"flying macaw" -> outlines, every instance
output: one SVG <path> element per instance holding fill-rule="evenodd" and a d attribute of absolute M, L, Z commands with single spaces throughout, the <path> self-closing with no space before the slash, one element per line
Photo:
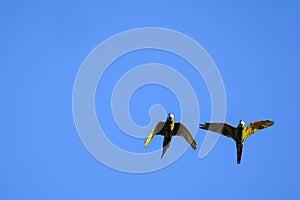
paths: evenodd
<path fill-rule="evenodd" d="M 149 143 L 151 141 L 152 137 L 156 135 L 160 135 L 164 136 L 163 145 L 163 149 L 161 157 L 162 159 L 167 149 L 170 145 L 172 136 L 177 135 L 175 136 L 180 136 L 184 137 L 194 150 L 196 149 L 196 143 L 195 141 L 188 130 L 182 123 L 178 122 L 174 123 L 174 115 L 171 113 L 169 113 L 167 118 L 165 122 L 161 121 L 157 123 L 150 133 L 145 141 L 144 146 L 146 147 Z"/>
<path fill-rule="evenodd" d="M 237 155 L 237 164 L 240 164 L 242 154 L 243 144 L 245 138 L 251 135 L 258 130 L 266 128 L 274 124 L 274 121 L 268 120 L 260 120 L 252 122 L 249 125 L 245 126 L 245 122 L 242 120 L 240 120 L 238 125 L 236 128 L 226 123 L 208 123 L 200 124 L 200 128 L 203 129 L 208 130 L 222 134 L 228 137 L 233 139 L 236 143 Z"/>

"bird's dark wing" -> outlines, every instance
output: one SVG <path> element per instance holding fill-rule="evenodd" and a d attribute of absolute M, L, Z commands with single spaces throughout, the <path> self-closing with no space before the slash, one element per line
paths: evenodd
<path fill-rule="evenodd" d="M 268 127 L 274 124 L 274 121 L 268 120 L 260 120 L 252 122 L 248 125 L 247 125 L 243 132 L 243 138 L 245 138 L 257 131 L 261 129 L 267 128 Z"/>
<path fill-rule="evenodd" d="M 160 122 L 157 123 L 148 136 L 144 143 L 145 148 L 149 143 L 154 135 L 160 134 L 158 135 L 163 135 L 162 129 L 163 129 L 165 122 L 160 121 Z"/>
<path fill-rule="evenodd" d="M 173 135 L 181 136 L 185 138 L 186 140 L 191 146 L 195 151 L 196 147 L 196 143 L 189 131 L 182 123 L 176 123 L 175 122 L 174 127 Z"/>
<path fill-rule="evenodd" d="M 226 123 L 203 123 L 205 124 L 200 124 L 199 128 L 200 127 L 202 129 L 208 130 L 219 133 L 231 138 L 234 138 L 235 130 L 236 128 Z"/>

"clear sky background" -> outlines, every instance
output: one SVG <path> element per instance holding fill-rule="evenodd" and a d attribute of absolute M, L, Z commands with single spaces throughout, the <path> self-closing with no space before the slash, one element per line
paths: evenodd
<path fill-rule="evenodd" d="M 0 50 L 1 54 L 0 79 L 1 100 L 0 179 L 0 199 L 180 199 L 299 199 L 300 169 L 299 133 L 298 129 L 300 104 L 299 94 L 300 18 L 300 1 L 186 1 L 182 3 L 171 1 L 73 1 L 63 0 L 58 2 L 48 1 L 8 1 L 0 3 Z M 276 125 L 256 133 L 245 141 L 241 166 L 236 164 L 235 142 L 227 138 L 220 137 L 214 149 L 203 159 L 198 158 L 199 147 L 196 152 L 189 148 L 183 156 L 167 168 L 147 174 L 132 174 L 116 171 L 102 164 L 87 151 L 81 142 L 74 124 L 72 112 L 72 95 L 75 78 L 81 64 L 92 49 L 110 36 L 129 29 L 149 26 L 162 27 L 179 31 L 191 37 L 203 46 L 215 62 L 222 76 L 226 90 L 227 100 L 227 108 L 226 121 L 235 126 L 241 118 L 247 123 L 260 119 L 273 119 Z M 166 64 L 183 73 L 194 87 L 200 102 L 200 122 L 209 121 L 211 112 L 209 94 L 201 77 L 194 75 L 190 65 L 177 57 L 164 52 L 147 50 L 126 55 L 113 64 L 103 78 L 105 86 L 99 85 L 96 99 L 97 114 L 110 139 L 123 148 L 131 151 L 146 152 L 161 148 L 163 138 L 155 137 L 147 149 L 142 148 L 144 140 L 133 138 L 132 141 L 117 128 L 107 107 L 114 82 L 120 74 L 140 64 L 154 62 Z M 149 123 L 148 108 L 154 103 L 164 104 L 167 111 L 175 113 L 175 120 L 180 122 L 180 111 L 178 102 L 166 88 L 151 86 L 138 90 L 133 96 L 130 102 L 131 117 L 141 126 Z M 202 130 L 198 130 L 195 139 L 200 147 L 206 133 Z M 141 146 L 134 148 L 132 144 Z"/>

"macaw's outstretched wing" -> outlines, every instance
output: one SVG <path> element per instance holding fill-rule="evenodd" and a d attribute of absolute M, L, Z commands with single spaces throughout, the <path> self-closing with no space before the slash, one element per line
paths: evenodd
<path fill-rule="evenodd" d="M 250 123 L 250 124 L 246 126 L 245 130 L 243 132 L 243 138 L 245 138 L 257 131 L 261 129 L 262 129 L 266 128 L 274 124 L 274 121 L 268 120 L 258 120 L 260 121 L 255 121 Z"/>
<path fill-rule="evenodd" d="M 226 123 L 203 123 L 205 124 L 200 124 L 199 128 L 200 127 L 202 129 L 208 130 L 222 134 L 230 138 L 234 138 L 235 130 L 237 128 L 235 128 L 230 125 Z"/>
<path fill-rule="evenodd" d="M 163 129 L 165 122 L 160 121 L 160 122 L 157 123 L 148 136 L 144 143 L 145 148 L 149 143 L 154 135 L 160 134 L 158 135 L 163 135 L 162 129 Z"/>
<path fill-rule="evenodd" d="M 196 143 L 189 131 L 182 123 L 175 123 L 174 128 L 173 135 L 181 136 L 185 138 L 186 140 L 191 146 L 195 151 L 196 147 Z"/>

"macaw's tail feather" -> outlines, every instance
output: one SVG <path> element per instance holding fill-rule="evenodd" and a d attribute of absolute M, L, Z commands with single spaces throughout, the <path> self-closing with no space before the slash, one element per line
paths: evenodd
<path fill-rule="evenodd" d="M 242 153 L 243 148 L 243 144 L 239 143 L 239 145 L 237 142 L 236 146 L 237 152 L 237 164 L 240 164 Z"/>
<path fill-rule="evenodd" d="M 163 149 L 161 157 L 161 160 L 169 147 L 171 142 L 171 138 L 165 137 L 164 136 L 163 145 Z"/>

